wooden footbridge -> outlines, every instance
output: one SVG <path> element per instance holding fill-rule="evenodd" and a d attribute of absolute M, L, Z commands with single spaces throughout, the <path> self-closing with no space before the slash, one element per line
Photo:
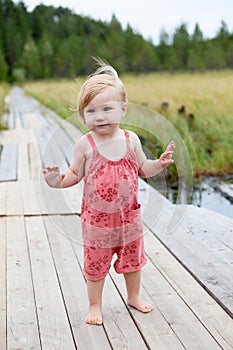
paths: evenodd
<path fill-rule="evenodd" d="M 82 193 L 82 183 L 70 189 L 59 190 L 48 188 L 41 175 L 42 165 L 57 164 L 65 168 L 69 163 L 72 152 L 73 140 L 79 137 L 79 131 L 67 122 L 63 122 L 51 111 L 47 109 L 32 97 L 25 95 L 21 88 L 13 88 L 10 95 L 9 114 L 7 118 L 9 129 L 0 134 L 1 153 L 0 164 L 0 350 L 32 349 L 37 350 L 105 350 L 109 349 L 120 350 L 124 349 L 141 350 L 145 349 L 162 350 L 196 349 L 200 350 L 233 349 L 233 220 L 209 211 L 191 206 L 175 206 L 146 184 L 140 181 L 140 193 L 144 206 L 143 216 L 145 227 L 145 241 L 148 263 L 143 269 L 141 295 L 156 307 L 150 314 L 143 314 L 127 306 L 125 289 L 122 277 L 111 270 L 106 279 L 103 300 L 103 326 L 91 326 L 84 323 L 88 307 L 85 280 L 82 274 L 83 257 L 80 227 L 80 200 Z M 167 222 L 172 223 L 172 229 L 168 229 Z"/>

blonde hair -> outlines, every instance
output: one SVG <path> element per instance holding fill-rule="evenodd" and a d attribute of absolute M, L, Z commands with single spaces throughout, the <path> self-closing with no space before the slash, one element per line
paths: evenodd
<path fill-rule="evenodd" d="M 90 103 L 93 98 L 97 95 L 104 89 L 109 86 L 119 90 L 119 94 L 120 102 L 127 103 L 127 99 L 126 90 L 124 85 L 120 79 L 115 69 L 110 65 L 106 62 L 99 58 L 93 58 L 99 66 L 97 70 L 93 74 L 89 75 L 89 76 L 82 86 L 79 93 L 78 98 L 78 105 L 77 110 L 82 118 L 84 119 L 84 108 Z"/>

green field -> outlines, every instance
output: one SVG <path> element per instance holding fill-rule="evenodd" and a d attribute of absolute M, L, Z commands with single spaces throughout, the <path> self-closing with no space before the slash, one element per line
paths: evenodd
<path fill-rule="evenodd" d="M 194 175 L 221 175 L 233 173 L 232 147 L 233 131 L 233 71 L 214 72 L 190 74 L 186 73 L 180 74 L 157 73 L 145 75 L 124 75 L 120 77 L 127 87 L 128 99 L 131 104 L 126 122 L 141 128 L 139 132 L 144 139 L 150 138 L 149 144 L 152 149 L 155 143 L 154 150 L 160 152 L 161 148 L 169 137 L 176 138 L 177 133 L 187 149 L 191 159 Z M 85 78 L 79 78 L 72 81 L 65 80 L 57 81 L 45 81 L 31 82 L 24 84 L 26 91 L 34 96 L 47 106 L 51 108 L 64 118 L 69 118 L 77 123 L 80 128 L 82 125 L 69 109 L 75 107 L 78 91 Z M 166 136 L 167 125 L 170 130 Z M 136 114 L 131 112 L 136 110 Z M 162 125 L 159 123 L 163 120 Z"/>
<path fill-rule="evenodd" d="M 0 130 L 3 129 L 7 128 L 6 127 L 5 123 L 2 120 L 2 116 L 6 111 L 7 113 L 7 107 L 5 101 L 6 94 L 7 96 L 9 92 L 9 85 L 5 83 L 0 83 Z"/>

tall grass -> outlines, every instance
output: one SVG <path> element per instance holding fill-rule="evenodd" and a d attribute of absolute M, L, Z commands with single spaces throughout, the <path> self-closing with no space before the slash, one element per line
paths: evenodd
<path fill-rule="evenodd" d="M 7 112 L 7 107 L 5 103 L 5 98 L 7 94 L 8 96 L 9 90 L 9 85 L 5 83 L 0 83 L 0 130 L 7 128 L 4 122 L 2 119 L 4 113 Z"/>
<path fill-rule="evenodd" d="M 233 131 L 233 71 L 216 72 L 189 74 L 188 73 L 180 74 L 157 73 L 145 75 L 123 75 L 121 78 L 126 86 L 129 103 L 145 106 L 145 110 L 155 111 L 149 114 L 161 114 L 170 122 L 177 131 L 183 140 L 187 148 L 190 155 L 194 172 L 195 175 L 204 174 L 214 175 L 221 174 L 233 173 L 232 147 Z M 75 105 L 78 92 L 84 79 L 83 77 L 73 81 L 47 81 L 31 82 L 24 85 L 27 92 L 33 95 L 46 105 L 54 110 L 65 119 L 73 116 L 70 107 Z M 146 129 L 152 131 L 152 134 L 161 132 L 154 129 L 153 119 L 142 115 L 139 124 L 146 123 Z M 73 118 L 77 121 L 78 126 L 82 128 L 82 124 L 77 118 Z M 130 122 L 135 123 L 133 114 L 129 119 Z M 140 126 L 145 128 L 145 124 Z"/>

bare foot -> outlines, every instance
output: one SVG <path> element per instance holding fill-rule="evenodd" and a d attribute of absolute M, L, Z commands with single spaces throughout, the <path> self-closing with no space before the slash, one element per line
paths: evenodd
<path fill-rule="evenodd" d="M 139 297 L 135 297 L 135 298 L 128 299 L 128 305 L 132 307 L 133 307 L 139 311 L 143 313 L 147 313 L 152 311 L 154 308 L 154 306 L 153 305 L 146 302 Z"/>
<path fill-rule="evenodd" d="M 89 312 L 87 316 L 86 321 L 87 324 L 96 325 L 102 325 L 102 320 L 101 307 L 97 305 L 90 305 Z"/>

